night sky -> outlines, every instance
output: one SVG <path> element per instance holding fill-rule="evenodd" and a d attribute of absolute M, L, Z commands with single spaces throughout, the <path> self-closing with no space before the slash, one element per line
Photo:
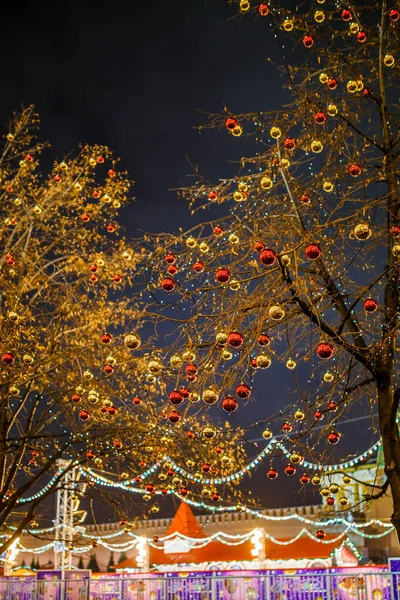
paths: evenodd
<path fill-rule="evenodd" d="M 201 134 L 194 128 L 208 121 L 206 113 L 220 113 L 225 103 L 233 113 L 279 108 L 286 99 L 279 73 L 267 57 L 280 62 L 280 52 L 269 25 L 269 19 L 236 18 L 236 8 L 224 0 L 116 1 L 109 3 L 67 0 L 51 5 L 44 3 L 10 4 L 7 26 L 3 25 L 0 41 L 1 50 L 2 98 L 0 109 L 0 122 L 6 126 L 11 113 L 24 105 L 35 104 L 42 121 L 41 139 L 51 141 L 50 161 L 72 151 L 85 142 L 105 144 L 115 151 L 135 183 L 136 202 L 124 210 L 123 219 L 128 235 L 136 235 L 138 231 L 176 231 L 194 224 L 185 202 L 170 190 L 183 184 L 191 170 L 188 159 L 199 165 L 201 173 L 211 180 L 234 174 L 236 167 L 228 162 L 255 151 L 251 143 L 235 139 L 224 131 L 208 130 Z M 266 480 L 261 467 L 257 487 L 265 505 L 276 506 L 276 489 Z M 291 505 L 301 502 L 301 496 L 292 494 L 291 482 L 279 483 L 279 503 Z M 268 393 L 278 398 L 284 387 L 280 374 Z M 269 414 L 261 404 L 248 407 L 254 413 L 253 420 Z M 298 489 L 297 477 L 292 488 Z"/>

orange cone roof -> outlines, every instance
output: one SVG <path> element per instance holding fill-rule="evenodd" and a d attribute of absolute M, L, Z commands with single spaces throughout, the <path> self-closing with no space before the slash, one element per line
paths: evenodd
<path fill-rule="evenodd" d="M 166 535 L 169 535 L 175 533 L 179 533 L 185 536 L 193 538 L 204 538 L 206 536 L 188 504 L 182 501 L 175 515 Z"/>

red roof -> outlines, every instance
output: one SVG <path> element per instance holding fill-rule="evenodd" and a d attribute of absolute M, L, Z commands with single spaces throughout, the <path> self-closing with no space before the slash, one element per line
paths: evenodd
<path fill-rule="evenodd" d="M 207 537 L 195 517 L 192 510 L 188 504 L 182 501 L 175 515 L 171 524 L 168 529 L 166 534 L 167 536 L 174 533 L 179 533 L 187 537 L 196 538 L 202 538 Z"/>
<path fill-rule="evenodd" d="M 340 547 L 343 542 L 343 538 L 327 543 L 322 543 L 312 539 L 307 536 L 303 536 L 297 540 L 285 545 L 277 544 L 266 538 L 265 547 L 266 559 L 273 560 L 308 559 L 325 559 L 330 557 L 334 550 Z M 324 542 L 337 537 L 336 535 L 326 535 Z M 279 539 L 280 542 L 289 541 L 286 539 Z"/>

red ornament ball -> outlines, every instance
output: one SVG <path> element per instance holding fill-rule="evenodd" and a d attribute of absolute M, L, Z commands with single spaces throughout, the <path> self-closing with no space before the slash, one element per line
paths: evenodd
<path fill-rule="evenodd" d="M 349 170 L 350 175 L 354 177 L 358 177 L 361 173 L 362 169 L 360 165 L 356 164 L 351 164 L 353 165 L 350 165 L 348 170 Z"/>
<path fill-rule="evenodd" d="M 317 350 L 316 350 L 318 357 L 325 360 L 329 359 L 333 356 L 334 352 L 334 347 L 329 343 L 321 343 L 317 346 Z"/>
<path fill-rule="evenodd" d="M 109 375 L 113 373 L 114 369 L 112 365 L 105 365 L 103 369 L 105 373 Z"/>
<path fill-rule="evenodd" d="M 115 439 L 113 443 L 115 449 L 120 449 L 122 448 L 122 444 L 121 440 L 117 439 Z"/>
<path fill-rule="evenodd" d="M 222 235 L 223 234 L 223 230 L 222 227 L 218 226 L 215 226 L 213 229 L 213 234 L 218 237 Z"/>
<path fill-rule="evenodd" d="M 335 502 L 334 498 L 332 497 L 328 497 L 326 500 L 326 504 L 329 506 L 334 506 Z"/>
<path fill-rule="evenodd" d="M 133 398 L 133 403 L 136 405 L 140 405 L 142 403 L 142 399 L 138 396 L 137 396 Z"/>
<path fill-rule="evenodd" d="M 79 413 L 79 417 L 82 421 L 86 421 L 89 417 L 89 412 L 85 410 L 81 410 Z"/>
<path fill-rule="evenodd" d="M 155 487 L 154 484 L 150 483 L 145 486 L 147 492 L 148 491 L 149 493 L 153 493 L 155 491 Z"/>
<path fill-rule="evenodd" d="M 271 340 L 270 341 L 270 337 L 266 334 L 260 334 L 258 338 L 257 337 L 257 342 L 260 346 L 264 347 L 269 345 Z"/>
<path fill-rule="evenodd" d="M 154 535 L 152 539 L 154 540 L 152 541 L 156 543 L 157 541 L 158 543 L 159 537 L 157 535 Z"/>
<path fill-rule="evenodd" d="M 329 78 L 327 82 L 327 86 L 330 90 L 334 90 L 336 89 L 338 84 L 336 79 L 334 78 Z"/>
<path fill-rule="evenodd" d="M 216 493 L 214 493 L 211 497 L 212 501 L 217 502 L 221 499 L 220 495 Z"/>
<path fill-rule="evenodd" d="M 262 242 L 258 241 L 256 241 L 253 246 L 253 247 L 255 251 L 260 252 L 264 249 L 264 244 Z"/>
<path fill-rule="evenodd" d="M 238 124 L 237 120 L 235 118 L 229 117 L 231 118 L 226 119 L 225 124 L 226 128 L 230 131 L 232 131 Z"/>
<path fill-rule="evenodd" d="M 290 433 L 292 430 L 292 426 L 289 422 L 285 422 L 282 427 L 282 432 L 285 433 Z"/>
<path fill-rule="evenodd" d="M 272 266 L 276 261 L 277 256 L 274 250 L 270 249 L 265 249 L 260 252 L 259 257 L 260 262 L 266 266 Z"/>
<path fill-rule="evenodd" d="M 97 272 L 98 270 L 98 266 L 96 264 L 92 264 L 89 268 L 89 270 L 93 273 Z"/>
<path fill-rule="evenodd" d="M 202 467 L 201 467 L 203 472 L 208 473 L 211 469 L 211 465 L 207 463 L 203 463 Z"/>
<path fill-rule="evenodd" d="M 213 202 L 217 200 L 218 199 L 218 195 L 216 191 L 213 190 L 208 193 L 208 199 Z"/>
<path fill-rule="evenodd" d="M 88 451 L 86 454 L 86 458 L 89 460 L 92 460 L 95 456 L 95 455 L 92 451 Z"/>
<path fill-rule="evenodd" d="M 186 432 L 186 436 L 188 439 L 192 439 L 196 436 L 195 435 L 193 431 L 190 431 Z"/>
<path fill-rule="evenodd" d="M 115 274 L 113 277 L 113 281 L 117 283 L 121 282 L 122 278 L 119 274 Z"/>
<path fill-rule="evenodd" d="M 244 399 L 246 399 L 250 397 L 251 393 L 250 387 L 246 384 L 241 384 L 237 386 L 236 390 L 236 394 L 239 398 Z"/>
<path fill-rule="evenodd" d="M 320 410 L 316 410 L 314 413 L 314 419 L 318 421 L 323 420 L 324 416 L 324 415 Z"/>
<path fill-rule="evenodd" d="M 309 204 L 311 201 L 310 197 L 308 195 L 304 194 L 300 197 L 300 201 L 304 204 Z"/>
<path fill-rule="evenodd" d="M 350 10 L 346 9 L 344 9 L 341 14 L 342 20 L 346 22 L 350 21 L 352 17 L 352 14 Z"/>
<path fill-rule="evenodd" d="M 108 232 L 112 233 L 115 232 L 116 228 L 115 225 L 111 224 L 108 224 L 106 228 Z"/>
<path fill-rule="evenodd" d="M 181 420 L 181 415 L 178 410 L 174 410 L 170 412 L 167 417 L 170 422 L 175 424 Z"/>
<path fill-rule="evenodd" d="M 305 35 L 303 39 L 303 43 L 304 47 L 308 49 L 312 47 L 314 44 L 314 40 L 312 36 L 310 35 Z"/>
<path fill-rule="evenodd" d="M 338 443 L 340 439 L 340 434 L 335 431 L 332 431 L 328 434 L 327 439 L 327 440 L 330 444 L 334 445 Z"/>
<path fill-rule="evenodd" d="M 190 391 L 185 387 L 180 387 L 180 390 L 179 390 L 183 398 L 185 399 L 189 398 L 190 394 Z"/>
<path fill-rule="evenodd" d="M 315 536 L 316 538 L 321 540 L 325 538 L 326 536 L 325 532 L 321 529 L 316 531 Z"/>
<path fill-rule="evenodd" d="M 336 412 L 338 409 L 338 405 L 335 401 L 331 401 L 328 405 L 328 410 L 332 412 Z"/>
<path fill-rule="evenodd" d="M 292 150 L 296 147 L 296 143 L 294 138 L 286 138 L 284 142 L 284 146 L 286 150 Z"/>
<path fill-rule="evenodd" d="M 14 363 L 15 359 L 14 355 L 12 353 L 8 352 L 7 352 L 3 354 L 2 359 L 3 363 L 7 365 L 11 365 Z"/>
<path fill-rule="evenodd" d="M 107 413 L 111 415 L 112 416 L 116 414 L 117 410 L 115 406 L 111 406 L 107 407 Z"/>
<path fill-rule="evenodd" d="M 107 344 L 111 342 L 111 335 L 109 334 L 103 334 L 101 338 L 102 343 Z"/>
<path fill-rule="evenodd" d="M 359 31 L 357 35 L 357 41 L 360 43 L 364 43 L 366 41 L 367 37 L 366 33 L 363 31 Z"/>
<path fill-rule="evenodd" d="M 108 175 L 110 178 L 114 178 L 116 175 L 116 174 L 115 170 L 111 169 L 108 170 Z"/>
<path fill-rule="evenodd" d="M 179 494 L 184 497 L 186 497 L 188 495 L 189 491 L 187 488 L 182 488 L 179 490 Z"/>
<path fill-rule="evenodd" d="M 296 472 L 296 468 L 293 465 L 289 464 L 284 469 L 285 474 L 289 476 L 293 476 Z"/>
<path fill-rule="evenodd" d="M 264 17 L 268 15 L 269 11 L 269 7 L 265 3 L 261 3 L 263 4 L 260 4 L 258 9 L 260 16 Z"/>
<path fill-rule="evenodd" d="M 267 473 L 267 477 L 271 480 L 273 480 L 277 478 L 278 477 L 278 473 L 277 470 L 271 467 L 268 471 Z"/>
<path fill-rule="evenodd" d="M 321 249 L 319 245 L 314 243 L 308 245 L 305 249 L 305 254 L 308 259 L 313 260 L 320 258 L 321 254 Z"/>
<path fill-rule="evenodd" d="M 167 269 L 168 274 L 173 275 L 174 275 L 178 272 L 178 268 L 174 265 L 169 265 Z"/>
<path fill-rule="evenodd" d="M 390 229 L 391 236 L 396 237 L 396 238 L 400 236 L 400 226 L 396 225 Z"/>
<path fill-rule="evenodd" d="M 366 299 L 363 304 L 364 310 L 368 313 L 372 313 L 376 311 L 378 307 L 378 303 L 373 299 Z"/>
<path fill-rule="evenodd" d="M 179 390 L 173 390 L 169 395 L 169 400 L 172 404 L 177 405 L 181 404 L 183 401 L 183 397 Z"/>
<path fill-rule="evenodd" d="M 304 485 L 308 484 L 310 482 L 310 478 L 307 474 L 303 474 L 300 478 L 300 483 Z"/>
<path fill-rule="evenodd" d="M 202 261 L 198 261 L 193 264 L 192 269 L 196 272 L 203 272 L 204 270 L 204 264 Z"/>
<path fill-rule="evenodd" d="M 191 363 L 189 363 L 186 367 L 185 369 L 186 375 L 193 376 L 197 374 L 198 370 L 197 366 L 195 364 Z"/>
<path fill-rule="evenodd" d="M 327 119 L 325 113 L 321 111 L 318 111 L 314 116 L 314 122 L 321 125 L 325 123 Z"/>
<path fill-rule="evenodd" d="M 162 495 L 164 496 L 168 494 L 168 490 L 163 488 L 161 491 Z"/>
<path fill-rule="evenodd" d="M 79 403 L 81 399 L 81 395 L 77 394 L 73 394 L 71 400 L 75 403 Z"/>
<path fill-rule="evenodd" d="M 233 332 L 231 333 L 230 333 L 227 340 L 229 345 L 235 348 L 239 347 L 243 344 L 244 340 L 243 336 L 239 333 L 237 332 Z"/>
<path fill-rule="evenodd" d="M 172 253 L 167 253 L 165 257 L 165 261 L 169 264 L 174 264 L 176 260 L 176 256 Z"/>
<path fill-rule="evenodd" d="M 216 280 L 220 283 L 224 283 L 228 282 L 231 276 L 229 270 L 226 268 L 220 268 L 222 269 L 218 269 L 215 276 Z"/>
<path fill-rule="evenodd" d="M 400 16 L 400 11 L 397 9 L 391 9 L 389 13 L 389 17 L 392 22 L 395 22 L 399 20 Z"/>
<path fill-rule="evenodd" d="M 222 408 L 227 412 L 232 412 L 236 411 L 238 407 L 238 403 L 236 399 L 230 396 L 227 396 L 222 402 Z"/>
<path fill-rule="evenodd" d="M 173 279 L 169 277 L 165 277 L 167 278 L 164 278 L 161 284 L 163 289 L 168 292 L 172 291 L 175 287 L 175 283 Z"/>

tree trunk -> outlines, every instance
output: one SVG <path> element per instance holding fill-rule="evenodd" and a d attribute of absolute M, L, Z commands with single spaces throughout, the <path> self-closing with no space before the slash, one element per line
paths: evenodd
<path fill-rule="evenodd" d="M 398 401 L 396 401 L 390 375 L 383 373 L 378 376 L 377 383 L 377 388 L 379 415 L 379 420 L 384 458 L 384 468 L 386 476 L 388 479 L 393 501 L 393 512 L 391 517 L 391 521 L 396 530 L 399 542 L 400 542 L 400 443 L 398 426 L 396 421 Z"/>

